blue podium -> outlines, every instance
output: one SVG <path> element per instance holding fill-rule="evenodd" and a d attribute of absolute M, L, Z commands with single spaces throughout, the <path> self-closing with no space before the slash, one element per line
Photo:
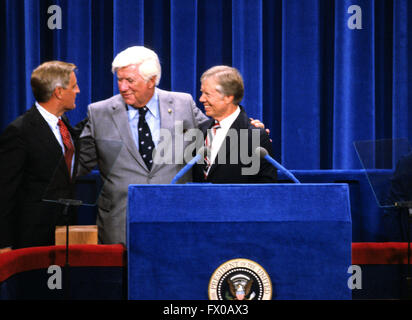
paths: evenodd
<path fill-rule="evenodd" d="M 258 184 L 250 185 L 185 184 L 181 185 L 129 185 L 127 229 L 128 269 L 128 298 L 147 300 L 207 300 L 209 284 L 212 276 L 220 266 L 233 259 L 246 259 L 256 262 L 268 273 L 272 286 L 271 299 L 351 299 L 351 292 L 348 286 L 348 269 L 351 264 L 351 221 L 348 185 L 344 184 Z"/>

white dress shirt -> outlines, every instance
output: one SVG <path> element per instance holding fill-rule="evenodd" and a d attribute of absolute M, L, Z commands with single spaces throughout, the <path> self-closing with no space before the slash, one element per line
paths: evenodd
<path fill-rule="evenodd" d="M 220 148 L 228 132 L 228 131 L 240 113 L 240 107 L 238 106 L 236 110 L 230 115 L 224 119 L 220 121 L 219 121 L 221 128 L 217 129 L 215 137 L 213 139 L 210 150 L 211 154 L 211 163 L 214 163 L 215 159 Z"/>
<path fill-rule="evenodd" d="M 37 102 L 35 102 L 37 109 L 42 116 L 48 124 L 60 146 L 62 150 L 62 154 L 64 155 L 65 151 L 65 149 L 60 131 L 60 129 L 58 125 L 58 121 L 60 118 L 49 112 L 44 108 Z M 73 174 L 74 162 L 75 157 L 73 153 L 71 170 L 71 174 Z"/>

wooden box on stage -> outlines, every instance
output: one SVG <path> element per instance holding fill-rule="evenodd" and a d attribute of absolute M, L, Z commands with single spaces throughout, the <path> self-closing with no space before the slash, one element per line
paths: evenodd
<path fill-rule="evenodd" d="M 98 244 L 98 229 L 96 225 L 74 225 L 69 227 L 69 244 Z M 55 245 L 66 245 L 66 226 L 57 226 L 55 232 Z"/>

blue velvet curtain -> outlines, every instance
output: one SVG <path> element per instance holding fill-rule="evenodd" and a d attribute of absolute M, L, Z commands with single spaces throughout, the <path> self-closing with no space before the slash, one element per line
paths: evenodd
<path fill-rule="evenodd" d="M 78 78 L 81 91 L 77 101 L 77 109 L 67 114 L 74 124 L 85 117 L 88 104 L 109 97 L 118 91 L 111 70 L 112 59 L 118 52 L 132 45 L 144 45 L 156 50 L 161 61 L 163 70 L 160 88 L 191 93 L 197 101 L 199 97 L 199 78 L 203 71 L 216 64 L 227 64 L 238 68 L 244 76 L 246 91 L 242 104 L 250 116 L 261 119 L 270 130 L 276 158 L 290 169 L 355 169 L 361 167 L 352 142 L 362 140 L 412 138 L 411 72 L 412 66 L 409 62 L 412 43 L 412 2 L 407 0 L 149 0 L 0 0 L 0 66 L 3 76 L 0 92 L 0 130 L 33 104 L 29 74 L 43 61 L 57 59 L 75 63 L 79 67 Z M 48 29 L 48 21 L 53 14 L 47 11 L 52 4 L 61 7 L 62 29 Z"/>

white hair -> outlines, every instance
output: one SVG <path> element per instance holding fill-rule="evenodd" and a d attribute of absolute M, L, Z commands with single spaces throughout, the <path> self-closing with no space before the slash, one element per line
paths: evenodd
<path fill-rule="evenodd" d="M 158 85 L 160 81 L 161 75 L 161 68 L 159 60 L 157 54 L 153 51 L 149 49 L 142 46 L 134 46 L 128 48 L 121 52 L 117 54 L 112 63 L 112 72 L 115 73 L 119 69 L 131 65 L 139 65 L 138 69 L 140 74 L 146 82 L 154 76 L 156 76 L 156 85 Z"/>

